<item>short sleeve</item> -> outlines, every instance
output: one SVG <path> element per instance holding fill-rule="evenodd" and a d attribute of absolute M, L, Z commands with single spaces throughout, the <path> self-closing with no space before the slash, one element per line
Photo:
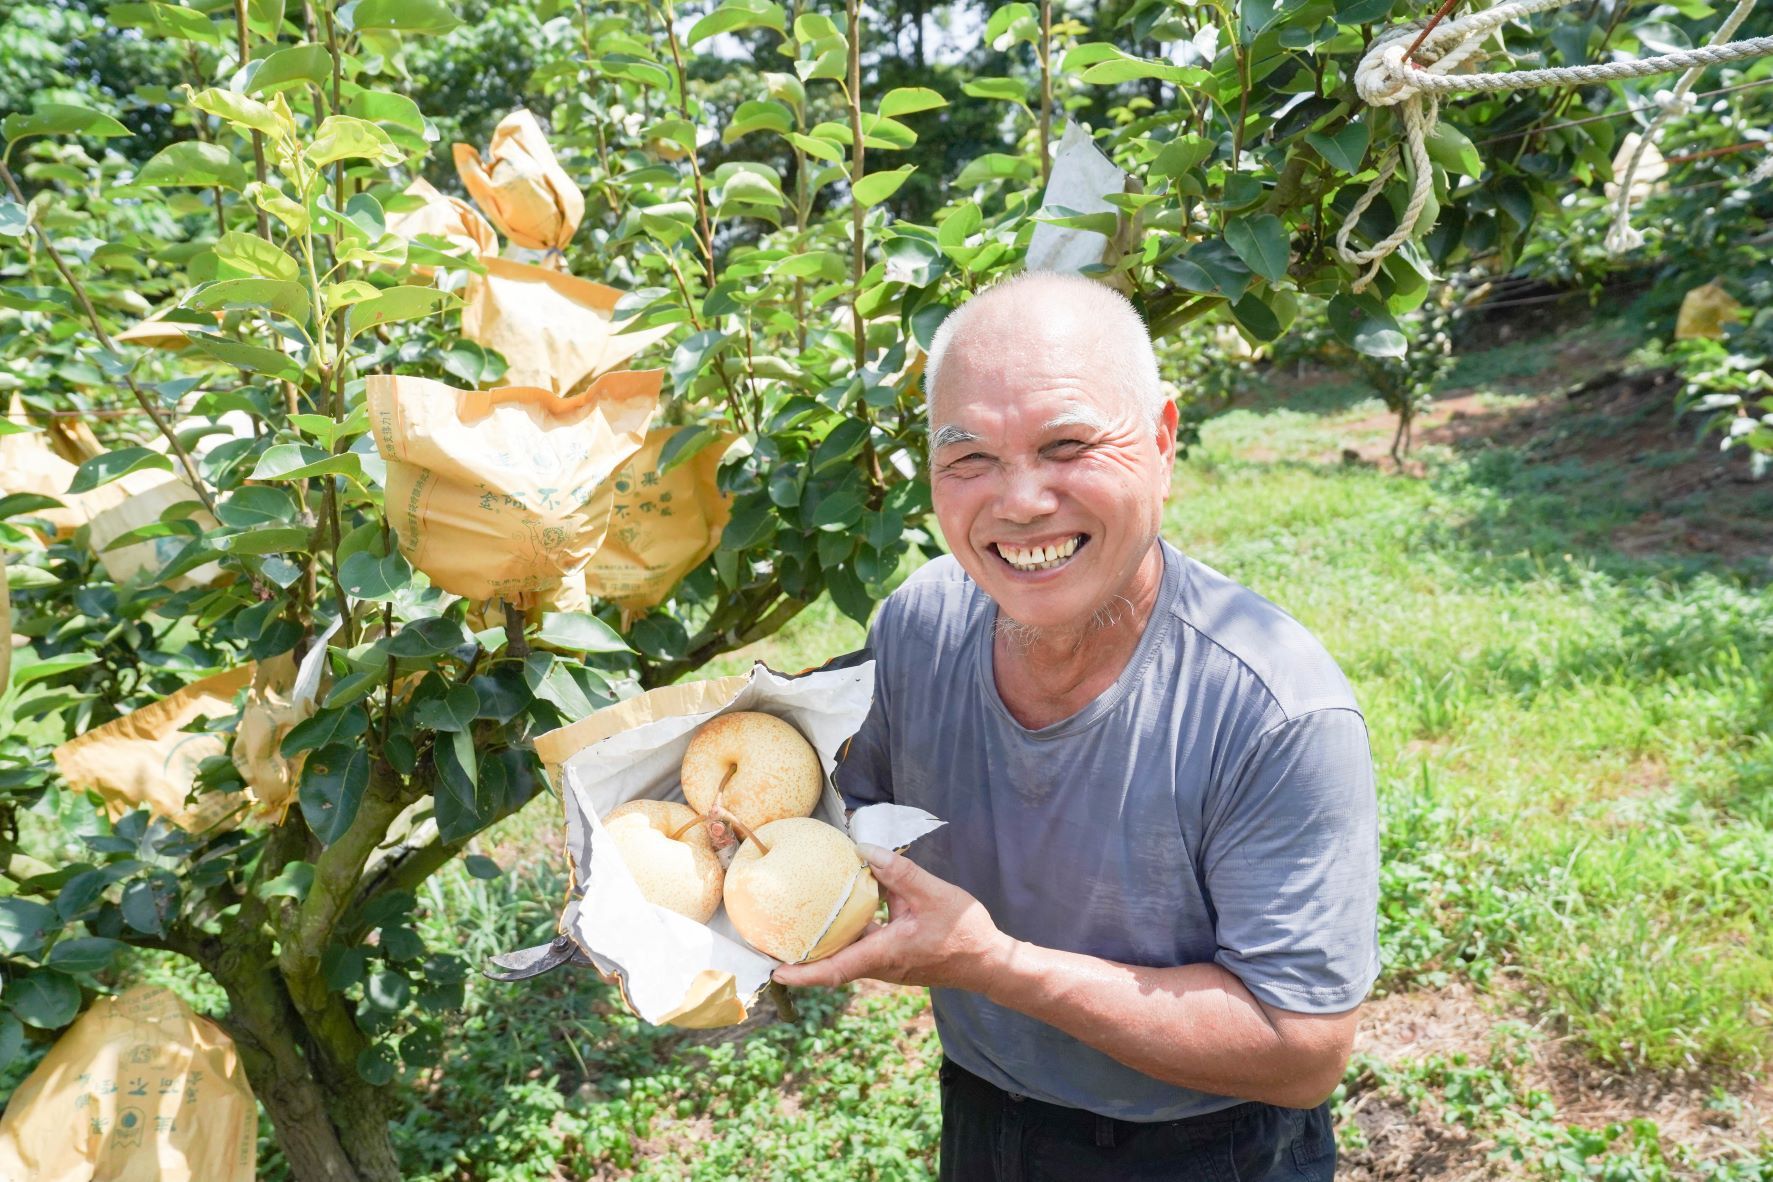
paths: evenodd
<path fill-rule="evenodd" d="M 1215 918 L 1216 962 L 1239 978 L 1257 999 L 1287 1011 L 1334 1014 L 1352 1008 L 1364 998 L 1380 970 L 1377 937 L 1378 861 L 1377 807 L 1367 731 L 1358 711 L 1334 708 L 1309 712 L 1277 725 L 1262 736 L 1224 791 L 1209 807 L 1202 853 L 1206 890 Z"/>
<path fill-rule="evenodd" d="M 892 803 L 894 799 L 891 771 L 887 700 L 893 648 L 892 631 L 898 614 L 890 598 L 881 608 L 869 630 L 868 645 L 875 658 L 873 698 L 870 711 L 861 728 L 851 739 L 834 774 L 834 781 L 847 807 L 852 809 L 875 803 Z"/>

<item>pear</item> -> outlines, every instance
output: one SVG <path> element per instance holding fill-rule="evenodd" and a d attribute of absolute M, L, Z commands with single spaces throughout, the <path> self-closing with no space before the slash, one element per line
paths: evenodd
<path fill-rule="evenodd" d="M 691 808 L 713 821 L 734 819 L 743 835 L 780 819 L 808 817 L 819 803 L 824 777 L 817 752 L 792 725 L 772 715 L 749 711 L 739 711 L 718 716 L 699 728 L 691 738 L 681 765 L 681 788 Z"/>
<path fill-rule="evenodd" d="M 789 818 L 767 824 L 750 834 L 728 868 L 724 890 L 726 913 L 741 936 L 756 949 L 783 962 L 798 963 L 826 958 L 855 940 L 874 916 L 879 895 L 874 876 L 853 842 L 840 830 L 814 818 Z"/>
<path fill-rule="evenodd" d="M 617 807 L 603 818 L 604 825 L 646 900 L 700 923 L 708 923 L 720 905 L 724 872 L 701 816 L 684 804 L 653 800 L 633 800 Z"/>

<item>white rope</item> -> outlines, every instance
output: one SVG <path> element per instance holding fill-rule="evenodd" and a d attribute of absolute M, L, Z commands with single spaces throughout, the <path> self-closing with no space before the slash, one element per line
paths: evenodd
<path fill-rule="evenodd" d="M 1703 72 L 1703 65 L 1686 69 L 1671 91 L 1658 91 L 1655 96 L 1660 110 L 1643 132 L 1619 180 L 1612 221 L 1604 240 L 1604 246 L 1612 254 L 1624 254 L 1643 245 L 1644 233 L 1631 226 L 1632 186 L 1642 160 L 1664 124 L 1672 117 L 1690 112 L 1694 103 L 1687 94 Z M 1737 4 L 1711 38 L 1708 48 L 1721 47 L 1749 16 L 1757 0 L 1738 0 Z"/>
<path fill-rule="evenodd" d="M 1447 21 L 1432 29 L 1417 48 L 1414 61 L 1405 57 L 1419 26 L 1396 27 L 1378 36 L 1355 69 L 1355 90 L 1369 106 L 1399 106 L 1404 133 L 1402 146 L 1392 145 L 1380 162 L 1379 173 L 1353 207 L 1335 237 L 1338 254 L 1346 262 L 1368 268 L 1352 287 L 1358 293 L 1367 287 L 1386 258 L 1414 235 L 1432 193 L 1432 175 L 1425 144 L 1436 123 L 1439 95 L 1460 92 L 1498 92 L 1552 85 L 1579 85 L 1684 71 L 1673 89 L 1656 95 L 1661 109 L 1633 154 L 1620 187 L 1619 209 L 1608 235 L 1610 249 L 1622 221 L 1626 229 L 1619 242 L 1636 233 L 1629 228 L 1630 185 L 1639 160 L 1662 122 L 1692 105 L 1687 93 L 1700 73 L 1710 65 L 1773 54 L 1773 36 L 1727 42 L 1758 0 L 1740 0 L 1707 46 L 1640 59 L 1534 70 L 1455 75 L 1451 72 L 1476 53 L 1489 35 L 1511 21 L 1569 4 L 1574 0 L 1509 0 L 1492 8 Z M 1351 250 L 1347 241 L 1359 220 L 1394 174 L 1406 149 L 1413 167 L 1410 199 L 1393 233 L 1366 250 Z"/>

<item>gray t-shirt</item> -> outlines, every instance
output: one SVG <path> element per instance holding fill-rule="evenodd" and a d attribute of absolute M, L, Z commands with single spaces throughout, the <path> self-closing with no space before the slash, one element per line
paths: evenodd
<path fill-rule="evenodd" d="M 996 690 L 991 666 L 996 608 L 951 557 L 929 563 L 886 601 L 870 633 L 877 678 L 874 705 L 836 777 L 851 806 L 884 801 L 920 807 L 948 821 L 909 851 L 918 864 L 976 896 L 1002 930 L 1021 940 L 1138 966 L 1172 966 L 1213 961 L 1233 973 L 1262 1001 L 1296 1013 L 1335 1013 L 1360 1003 L 1379 970 L 1376 924 L 1378 847 L 1374 785 L 1366 729 L 1347 682 L 1326 652 L 1295 620 L 1253 592 L 1163 543 L 1165 571 L 1158 599 L 1135 653 L 1114 685 L 1069 719 L 1031 732 L 1013 719 Z M 935 989 L 932 1003 L 943 1048 L 960 1066 L 1012 1092 L 1127 1120 L 1166 1120 L 1212 1112 L 1239 1101 L 1160 1083 L 1044 1023 L 961 990 Z"/>

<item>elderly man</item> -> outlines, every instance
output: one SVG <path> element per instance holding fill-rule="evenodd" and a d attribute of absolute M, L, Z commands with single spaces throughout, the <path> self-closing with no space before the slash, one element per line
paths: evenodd
<path fill-rule="evenodd" d="M 878 665 L 875 706 L 838 776 L 851 804 L 888 800 L 924 808 L 949 822 L 903 855 L 866 850 L 889 903 L 890 921 L 827 961 L 777 970 L 784 984 L 833 984 L 864 977 L 929 987 L 943 1048 L 941 1178 L 980 1180 L 1330 1179 L 1336 1159 L 1327 1103 L 1350 1054 L 1357 1008 L 1378 973 L 1376 808 L 1366 730 L 1346 681 L 1319 644 L 1279 608 L 1159 539 L 1174 457 L 1177 408 L 1162 396 L 1150 343 L 1135 310 L 1115 292 L 1084 278 L 1032 273 L 971 299 L 940 328 L 927 367 L 933 506 L 953 556 L 930 563 L 887 600 L 870 634 Z"/>

